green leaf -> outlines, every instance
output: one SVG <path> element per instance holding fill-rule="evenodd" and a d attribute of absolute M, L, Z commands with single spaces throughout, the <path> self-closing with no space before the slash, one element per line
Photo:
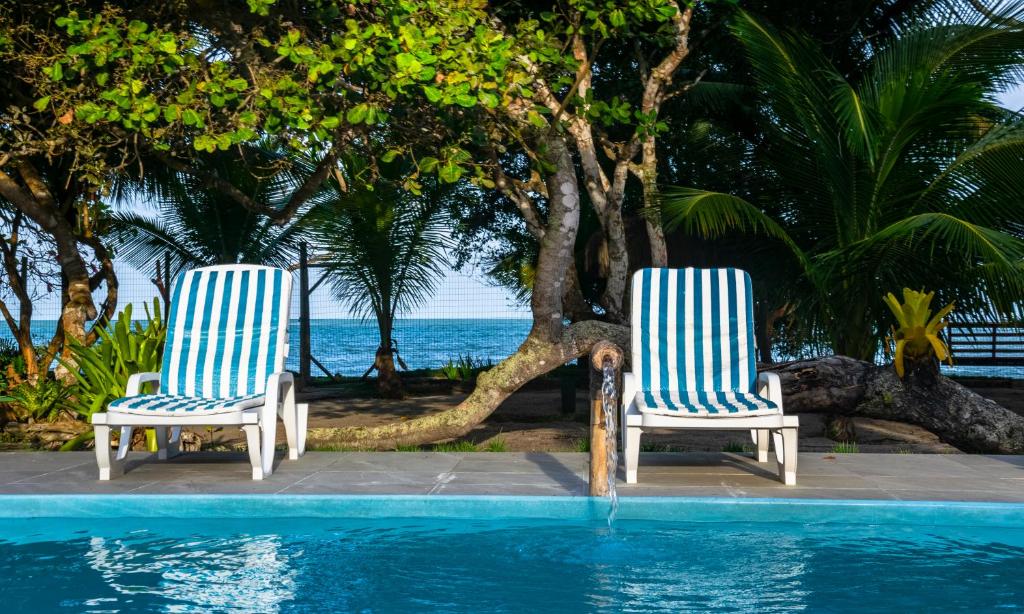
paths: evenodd
<path fill-rule="evenodd" d="M 438 173 L 439 178 L 444 182 L 449 183 L 455 183 L 464 174 L 465 170 L 460 166 L 451 160 L 447 161 L 439 168 Z"/>
<path fill-rule="evenodd" d="M 46 96 L 36 100 L 33 104 L 34 108 L 39 111 L 43 111 L 48 105 L 51 99 L 51 96 Z"/>
<path fill-rule="evenodd" d="M 467 108 L 471 108 L 475 106 L 477 102 L 477 97 L 467 94 L 460 94 L 455 97 L 455 102 L 459 105 Z"/>
<path fill-rule="evenodd" d="M 425 85 L 423 88 L 424 93 L 429 101 L 432 103 L 436 103 L 441 100 L 442 96 L 442 92 L 439 88 L 432 86 Z"/>
<path fill-rule="evenodd" d="M 356 124 L 363 123 L 366 119 L 369 112 L 369 105 L 362 103 L 348 110 L 346 114 L 346 118 L 349 123 Z"/>

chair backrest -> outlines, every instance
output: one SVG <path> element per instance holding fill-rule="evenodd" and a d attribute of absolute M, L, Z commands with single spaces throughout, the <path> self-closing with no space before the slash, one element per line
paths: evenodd
<path fill-rule="evenodd" d="M 283 369 L 288 350 L 287 330 L 290 306 L 291 275 L 285 270 L 255 265 L 219 265 L 183 272 L 176 279 L 168 315 L 168 330 L 161 373 L 161 393 L 168 394 L 212 398 L 230 398 L 264 393 L 268 376 Z"/>
<path fill-rule="evenodd" d="M 633 368 L 642 391 L 668 390 L 752 392 L 756 378 L 755 345 L 751 283 L 749 275 L 744 271 L 730 268 L 710 269 L 641 269 L 634 274 L 632 285 L 632 352 Z"/>

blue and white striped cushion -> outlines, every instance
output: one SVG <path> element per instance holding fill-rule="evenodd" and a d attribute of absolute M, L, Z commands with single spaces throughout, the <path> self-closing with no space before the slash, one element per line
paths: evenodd
<path fill-rule="evenodd" d="M 633 368 L 639 382 L 637 404 L 641 411 L 673 415 L 737 416 L 780 413 L 779 407 L 754 393 L 756 376 L 753 304 L 750 278 L 744 271 L 730 268 L 712 269 L 643 269 L 635 273 L 632 286 Z"/>
<path fill-rule="evenodd" d="M 264 405 L 264 396 L 260 394 L 249 395 L 244 397 L 234 398 L 211 399 L 162 394 L 146 394 L 140 396 L 121 398 L 110 403 L 109 410 L 114 412 L 142 415 L 154 415 L 211 414 L 230 413 Z"/>
<path fill-rule="evenodd" d="M 714 391 L 688 391 L 661 390 L 652 392 L 644 391 L 637 392 L 636 405 L 642 412 L 669 415 L 683 415 L 697 417 L 729 417 L 771 415 L 780 413 L 779 407 L 774 403 L 754 393 Z"/>
<path fill-rule="evenodd" d="M 288 346 L 287 337 L 290 303 L 291 275 L 284 270 L 253 265 L 229 265 L 202 268 L 182 273 L 177 280 L 168 317 L 168 331 L 161 373 L 160 392 L 165 395 L 209 399 L 233 399 L 264 393 L 269 374 L 283 370 Z"/>

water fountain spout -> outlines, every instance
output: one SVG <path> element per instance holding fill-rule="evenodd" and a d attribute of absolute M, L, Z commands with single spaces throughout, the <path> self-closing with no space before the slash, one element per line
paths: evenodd
<path fill-rule="evenodd" d="M 609 497 L 612 506 L 609 522 L 613 518 L 617 505 L 616 480 L 617 460 L 616 417 L 618 413 L 618 393 L 624 356 L 621 348 L 610 342 L 600 341 L 592 348 L 590 359 L 591 371 L 590 474 L 590 496 Z"/>

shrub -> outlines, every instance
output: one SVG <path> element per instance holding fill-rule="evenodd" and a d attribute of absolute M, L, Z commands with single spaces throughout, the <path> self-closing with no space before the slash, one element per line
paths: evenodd
<path fill-rule="evenodd" d="M 28 381 L 23 381 L 9 391 L 10 404 L 15 410 L 16 417 L 20 420 L 55 420 L 62 410 L 70 409 L 68 403 L 71 392 L 69 388 L 60 382 L 41 375 L 35 384 Z"/>
<path fill-rule="evenodd" d="M 77 413 L 86 418 L 105 409 L 110 402 L 125 395 L 128 380 L 131 375 L 142 372 L 153 372 L 159 370 L 166 333 L 166 325 L 161 318 L 159 302 L 154 298 L 152 314 L 146 305 L 146 323 L 131 321 L 132 309 L 130 304 L 118 315 L 117 320 L 104 329 L 97 329 L 100 340 L 95 345 L 85 346 L 74 340 L 69 340 L 68 348 L 78 366 L 72 371 L 76 379 L 71 406 Z"/>
<path fill-rule="evenodd" d="M 471 356 L 467 355 L 460 355 L 455 359 L 449 359 L 447 363 L 440 368 L 441 372 L 445 378 L 455 381 L 467 381 L 476 377 L 479 373 L 492 367 L 493 363 L 489 360 L 475 359 Z"/>

